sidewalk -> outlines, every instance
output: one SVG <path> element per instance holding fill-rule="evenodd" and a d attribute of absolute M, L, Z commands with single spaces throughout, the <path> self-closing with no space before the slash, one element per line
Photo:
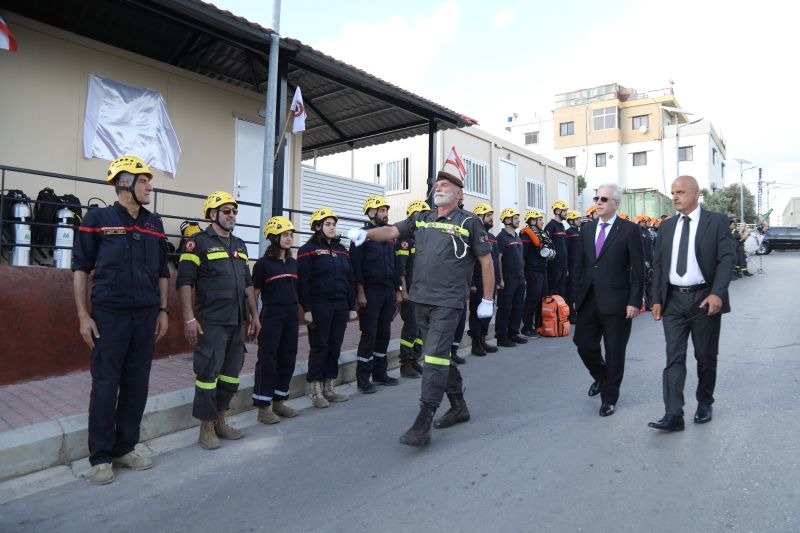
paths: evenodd
<path fill-rule="evenodd" d="M 60 376 L 14 384 L 0 387 L 0 481 L 42 470 L 57 465 L 63 465 L 88 456 L 87 437 L 87 416 L 91 379 L 89 370 Z M 195 426 L 197 422 L 191 415 L 194 378 L 191 353 L 184 353 L 153 361 L 150 379 L 149 396 L 142 423 L 141 442 Z M 241 378 L 240 390 L 231 405 L 232 415 L 252 408 L 251 397 L 257 345 L 249 343 Z M 360 336 L 357 320 L 348 323 L 342 348 L 339 382 L 346 383 L 354 380 L 355 352 Z M 305 395 L 308 348 L 307 332 L 304 326 L 300 328 L 297 362 L 290 392 L 292 398 Z M 398 319 L 392 323 L 392 340 L 389 347 L 390 368 L 396 367 L 400 332 L 403 323 Z"/>

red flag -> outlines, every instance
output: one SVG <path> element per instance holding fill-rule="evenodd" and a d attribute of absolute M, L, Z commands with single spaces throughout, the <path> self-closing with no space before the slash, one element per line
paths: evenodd
<path fill-rule="evenodd" d="M 447 159 L 445 163 L 449 163 L 456 167 L 459 173 L 462 180 L 465 180 L 467 172 L 466 167 L 457 153 L 455 147 L 452 147 Z"/>
<path fill-rule="evenodd" d="M 13 52 L 17 50 L 17 42 L 16 40 L 10 31 L 4 19 L 0 16 L 0 49 L 8 50 Z"/>

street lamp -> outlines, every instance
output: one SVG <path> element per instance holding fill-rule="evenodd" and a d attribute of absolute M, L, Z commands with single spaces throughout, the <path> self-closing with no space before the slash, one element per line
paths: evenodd
<path fill-rule="evenodd" d="M 695 114 L 686 110 L 669 106 L 662 106 L 663 110 L 676 114 L 676 179 L 680 174 L 680 154 L 679 156 L 680 145 L 679 141 L 680 137 L 680 128 L 687 125 L 695 124 L 703 120 L 703 116 L 689 122 L 683 123 L 679 123 L 677 117 L 678 114 L 691 115 Z"/>
<path fill-rule="evenodd" d="M 744 224 L 744 209 L 743 204 L 744 200 L 743 189 L 743 174 L 744 170 L 749 170 L 756 167 L 752 166 L 745 169 L 743 167 L 744 164 L 752 164 L 752 162 L 748 160 L 744 159 L 734 159 L 734 161 L 738 162 L 740 166 L 740 222 Z"/>

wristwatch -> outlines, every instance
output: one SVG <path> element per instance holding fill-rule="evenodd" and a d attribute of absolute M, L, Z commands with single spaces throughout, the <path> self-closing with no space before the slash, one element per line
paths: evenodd
<path fill-rule="evenodd" d="M 163 312 L 169 314 L 171 310 L 169 307 L 160 307 L 159 310 L 159 312 Z"/>

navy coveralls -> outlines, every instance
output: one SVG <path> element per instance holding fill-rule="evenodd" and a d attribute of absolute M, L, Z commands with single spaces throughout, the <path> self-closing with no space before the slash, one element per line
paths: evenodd
<path fill-rule="evenodd" d="M 395 241 L 379 242 L 367 240 L 360 248 L 350 244 L 350 254 L 355 276 L 355 282 L 363 285 L 367 306 L 359 311 L 361 337 L 357 350 L 357 365 L 356 374 L 359 385 L 369 380 L 370 374 L 377 379 L 383 379 L 387 377 L 388 362 L 386 356 L 391 333 L 391 324 L 394 314 L 395 293 L 398 287 L 398 281 L 395 271 Z M 368 230 L 375 227 L 372 223 L 366 223 L 363 229 Z"/>
<path fill-rule="evenodd" d="M 253 285 L 249 267 L 246 244 L 236 236 L 230 235 L 229 240 L 219 237 L 210 224 L 205 231 L 194 235 L 187 240 L 180 258 L 176 286 L 193 286 L 195 290 L 195 317 L 200 324 L 204 333 L 198 336 L 193 355 L 193 368 L 196 375 L 193 416 L 204 421 L 216 420 L 219 412 L 227 410 L 240 382 L 239 376 L 244 362 L 244 326 L 249 316 L 246 290 Z"/>
<path fill-rule="evenodd" d="M 471 286 L 477 290 L 470 291 L 469 302 L 469 335 L 474 339 L 482 338 L 487 336 L 490 323 L 492 317 L 480 318 L 477 317 L 477 309 L 483 298 L 483 291 L 482 270 L 480 262 L 476 261 L 473 270 Z M 486 236 L 491 246 L 491 254 L 493 263 L 494 275 L 494 283 L 496 288 L 500 280 L 499 263 L 499 250 L 497 240 L 494 236 L 487 231 Z"/>
<path fill-rule="evenodd" d="M 100 334 L 91 353 L 92 390 L 90 398 L 88 426 L 90 461 L 92 465 L 107 463 L 134 450 L 140 436 L 140 425 L 148 394 L 149 375 L 155 342 L 155 327 L 161 299 L 158 279 L 170 277 L 167 262 L 165 236 L 161 220 L 142 206 L 135 221 L 121 204 L 115 201 L 114 206 L 88 210 L 75 237 L 72 260 L 72 271 L 94 272 L 92 277 L 91 314 Z"/>
<path fill-rule="evenodd" d="M 508 339 L 519 334 L 519 329 L 522 319 L 525 289 L 523 253 L 523 245 L 518 235 L 512 235 L 502 229 L 496 237 L 501 258 L 501 265 L 503 288 L 498 291 L 497 301 L 498 307 L 496 319 L 496 339 L 501 340 Z"/>
<path fill-rule="evenodd" d="M 520 235 L 523 246 L 523 253 L 526 287 L 526 293 L 523 316 L 523 331 L 536 330 L 541 324 L 541 302 L 547 291 L 547 259 L 541 256 L 542 242 L 542 236 L 540 230 L 533 228 L 526 228 Z M 530 235 L 531 231 L 538 241 L 538 245 Z"/>
<path fill-rule="evenodd" d="M 567 248 L 568 262 L 568 273 L 566 285 L 566 291 L 567 295 L 565 299 L 570 309 L 569 321 L 574 324 L 576 320 L 575 304 L 577 287 L 573 284 L 574 272 L 574 265 L 577 260 L 578 254 L 582 253 L 581 250 L 580 229 L 571 226 L 565 230 L 565 240 Z"/>
<path fill-rule="evenodd" d="M 560 295 L 566 299 L 566 280 L 568 269 L 568 254 L 566 242 L 566 233 L 562 223 L 552 218 L 547 224 L 544 229 L 551 237 L 556 255 L 554 259 L 548 261 L 548 293 Z"/>
<path fill-rule="evenodd" d="M 252 396 L 254 406 L 260 407 L 270 405 L 273 400 L 282 401 L 288 399 L 290 384 L 295 368 L 298 340 L 297 260 L 288 256 L 285 261 L 265 255 L 258 260 L 254 266 L 252 277 L 254 289 L 260 290 L 262 305 L 260 316 L 262 327 L 258 340 L 258 352 L 254 375 L 254 384 Z"/>
<path fill-rule="evenodd" d="M 349 254 L 337 238 L 329 242 L 323 237 L 315 236 L 304 244 L 298 251 L 298 297 L 304 311 L 312 313 L 313 323 L 308 328 L 310 348 L 307 377 L 308 382 L 336 379 L 338 375 L 341 348 L 350 310 L 356 311 L 355 292 L 355 280 Z"/>

